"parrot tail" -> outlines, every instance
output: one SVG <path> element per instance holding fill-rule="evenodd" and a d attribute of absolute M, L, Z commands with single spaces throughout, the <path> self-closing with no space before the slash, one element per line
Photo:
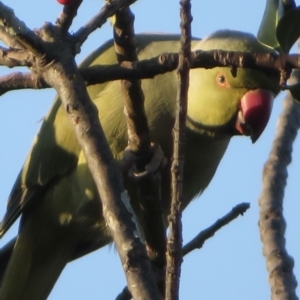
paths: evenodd
<path fill-rule="evenodd" d="M 1 248 L 0 249 L 0 285 L 1 287 L 1 283 L 9 261 L 13 251 L 14 247 L 16 243 L 17 238 L 15 237 L 4 246 Z"/>
<path fill-rule="evenodd" d="M 41 240 L 37 241 L 32 233 L 31 223 L 28 219 L 23 227 L 21 232 L 16 241 L 15 246 L 13 239 L 8 245 L 3 253 L 3 263 L 4 261 L 4 256 L 10 257 L 8 264 L 2 263 L 2 256 L 0 260 L 1 262 L 1 275 L 0 300 L 6 300 L 16 299 L 21 300 L 43 300 L 47 298 L 60 274 L 72 255 L 74 250 L 74 244 L 67 239 L 64 241 L 60 239 L 58 240 L 55 235 L 47 236 L 47 242 Z M 14 251 L 11 252 L 12 246 Z"/>

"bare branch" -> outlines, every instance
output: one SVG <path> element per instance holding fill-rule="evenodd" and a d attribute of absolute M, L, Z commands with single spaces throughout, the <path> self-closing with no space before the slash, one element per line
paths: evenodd
<path fill-rule="evenodd" d="M 0 66 L 3 65 L 8 67 L 23 66 L 31 66 L 34 60 L 34 56 L 33 55 L 30 51 L 26 50 L 18 49 L 8 49 L 1 47 L 0 48 Z"/>
<path fill-rule="evenodd" d="M 24 47 L 8 34 L 3 26 L 0 26 L 0 40 L 2 40 L 8 47 L 16 49 L 23 49 Z"/>
<path fill-rule="evenodd" d="M 28 73 L 14 72 L 16 73 L 11 73 L 11 74 L 0 77 L 0 95 L 2 95 L 7 92 L 10 91 L 15 90 L 19 90 L 21 86 L 22 88 L 39 89 L 47 87 L 50 87 L 45 81 L 42 76 L 32 73 Z"/>
<path fill-rule="evenodd" d="M 84 79 L 87 85 L 91 85 L 113 80 L 126 79 L 130 80 L 137 79 L 153 78 L 154 76 L 175 70 L 178 65 L 178 53 L 165 53 L 156 57 L 146 60 L 131 62 L 123 61 L 121 66 L 117 64 L 113 65 L 101 65 L 80 69 L 80 73 Z M 255 54 L 234 52 L 215 50 L 213 51 L 200 51 L 192 52 L 192 57 L 191 68 L 213 68 L 216 66 L 233 66 L 233 68 L 242 67 L 252 68 L 262 70 L 266 72 L 275 72 L 285 68 L 300 68 L 299 55 L 270 56 L 269 54 Z M 27 57 L 27 52 L 13 50 L 11 55 L 14 59 L 21 55 L 18 63 L 13 60 L 7 65 L 15 63 L 19 65 L 25 65 L 30 66 L 32 62 L 32 58 Z M 31 88 L 30 84 L 27 86 L 17 85 L 12 83 L 13 89 Z M 50 87 L 44 83 L 38 86 L 42 88 Z M 9 90 L 7 80 L 5 86 L 5 92 Z M 281 89 L 286 89 L 290 86 L 283 85 Z M 4 58 L 0 57 L 0 61 L 5 63 Z M 0 87 L 2 84 L 2 77 L 0 77 Z M 33 88 L 38 88 L 34 86 Z"/>
<path fill-rule="evenodd" d="M 293 300 L 299 299 L 296 294 L 297 281 L 293 273 L 294 261 L 287 251 L 285 246 L 286 242 L 285 237 L 286 222 L 283 213 L 283 205 L 284 191 L 288 175 L 287 166 L 292 162 L 292 155 L 293 143 L 297 135 L 297 132 L 300 126 L 300 107 L 299 103 L 295 102 L 290 92 L 288 92 L 284 101 L 284 108 L 278 120 L 277 129 L 272 148 L 263 170 L 263 187 L 259 198 L 260 212 L 260 219 L 259 223 L 261 238 L 263 245 L 263 253 L 266 259 L 271 289 L 271 299 L 274 300 L 280 299 Z M 290 80 L 292 84 L 300 83 L 300 71 L 295 69 Z"/>
<path fill-rule="evenodd" d="M 179 298 L 179 291 L 182 256 L 182 231 L 181 208 L 183 197 L 182 191 L 184 158 L 185 137 L 185 133 L 187 106 L 187 98 L 189 83 L 189 73 L 191 62 L 191 24 L 192 20 L 190 0 L 182 0 L 180 3 L 181 7 L 180 11 L 181 19 L 180 28 L 181 26 L 181 46 L 179 55 L 178 76 L 178 83 L 176 105 L 176 117 L 173 132 L 173 159 L 171 167 L 171 176 L 172 198 L 170 215 L 168 216 L 169 228 L 170 231 L 167 242 L 166 261 L 166 279 L 165 300 L 175 300 Z"/>
<path fill-rule="evenodd" d="M 204 51 L 200 50 L 191 52 L 191 68 L 204 68 L 209 69 L 217 67 L 231 67 L 234 73 L 236 68 L 249 68 L 266 72 L 278 72 L 278 75 L 283 69 L 290 70 L 300 68 L 300 55 L 296 54 L 285 55 L 258 53 L 251 53 L 215 50 Z M 122 65 L 125 69 L 119 69 L 115 71 L 109 69 L 115 67 L 111 66 L 105 66 L 107 72 L 110 80 L 123 78 L 127 79 L 146 78 L 151 78 L 158 74 L 162 74 L 166 72 L 175 70 L 177 68 L 179 59 L 178 53 L 164 53 L 156 57 L 146 60 L 134 62 L 128 62 L 124 61 Z M 85 74 L 86 79 L 89 72 L 100 72 L 103 66 L 92 66 L 90 71 L 84 70 Z M 93 80 L 91 77 L 98 77 L 99 83 L 108 80 L 108 78 L 103 79 L 104 74 L 98 74 L 94 76 L 90 73 L 89 80 Z M 98 83 L 95 79 L 94 83 Z"/>
<path fill-rule="evenodd" d="M 84 42 L 92 32 L 99 28 L 105 23 L 108 18 L 112 16 L 119 10 L 130 5 L 135 2 L 137 1 L 135 0 L 110 0 L 104 5 L 98 14 L 85 25 L 78 30 L 74 35 L 74 36 L 81 46 Z"/>
<path fill-rule="evenodd" d="M 104 218 L 114 240 L 123 266 L 129 288 L 135 299 L 160 299 L 145 248 L 137 234 L 137 229 L 132 220 L 132 215 L 128 212 L 130 206 L 127 194 L 124 190 L 120 172 L 114 160 L 108 144 L 106 140 L 98 118 L 97 109 L 90 99 L 85 87 L 84 81 L 81 78 L 72 57 L 66 58 L 61 62 L 55 62 L 44 70 L 44 77 L 50 85 L 54 87 L 58 93 L 62 102 L 64 108 L 72 124 L 77 137 L 78 141 L 81 146 L 101 199 Z"/>
<path fill-rule="evenodd" d="M 131 151 L 140 153 L 136 153 L 142 156 L 150 154 L 150 138 L 148 124 L 144 106 L 144 95 L 141 86 L 141 80 L 122 80 L 121 82 L 124 101 L 124 107 L 128 132 L 128 145 Z M 120 64 L 124 61 L 130 61 L 128 62 L 139 61 L 135 50 L 134 30 L 133 26 L 134 16 L 128 7 L 116 12 L 116 21 L 114 25 L 114 32 L 115 50 L 118 61 Z"/>
<path fill-rule="evenodd" d="M 43 41 L 20 20 L 16 17 L 12 9 L 4 5 L 0 0 L 0 26 L 3 26 L 6 32 L 19 43 L 26 48 L 32 51 L 36 55 L 44 55 L 45 51 L 43 45 Z"/>
<path fill-rule="evenodd" d="M 286 55 L 270 54 L 250 53 L 216 50 L 204 51 L 200 50 L 191 52 L 191 68 L 204 68 L 208 69 L 216 67 L 231 67 L 233 71 L 237 68 L 249 68 L 259 70 L 265 72 L 276 72 L 280 73 L 284 69 L 290 70 L 300 68 L 300 54 L 294 54 Z M 179 62 L 178 53 L 164 53 L 160 55 L 146 60 L 131 62 L 124 61 L 121 68 L 113 65 L 109 66 L 94 66 L 89 68 L 89 70 L 85 69 L 81 71 L 86 80 L 95 84 L 110 80 L 123 79 L 152 78 L 156 75 L 165 73 L 176 69 Z M 107 78 L 104 73 L 108 73 Z"/>
<path fill-rule="evenodd" d="M 141 87 L 141 79 L 136 80 L 122 80 L 121 84 L 124 102 L 124 112 L 127 124 L 128 142 L 128 146 L 125 151 L 124 159 L 134 165 L 130 169 L 129 173 L 135 180 L 138 191 L 138 203 L 140 208 L 139 221 L 142 229 L 148 255 L 157 274 L 155 274 L 158 279 L 158 286 L 163 296 L 164 293 L 164 277 L 166 241 L 165 227 L 161 202 L 161 175 L 159 171 L 165 160 L 161 148 L 157 145 L 151 145 L 150 141 L 150 132 L 144 105 L 144 94 Z M 137 61 L 138 59 L 135 49 L 134 20 L 134 15 L 128 7 L 117 12 L 115 16 L 114 31 L 114 42 L 116 55 L 119 63 L 125 61 Z"/>
<path fill-rule="evenodd" d="M 146 60 L 131 62 L 125 61 L 120 64 L 122 65 L 95 65 L 88 68 L 80 69 L 81 73 L 88 85 L 100 83 L 107 81 L 122 79 L 126 79 L 130 80 L 139 79 L 152 78 L 159 74 L 163 74 L 167 72 L 175 70 L 178 64 L 178 58 L 177 54 L 174 60 L 174 56 L 168 57 L 171 59 L 164 59 L 163 55 Z"/>
<path fill-rule="evenodd" d="M 269 272 L 269 280 L 271 288 L 272 300 L 282 299 L 291 300 L 298 299 L 295 292 L 297 282 L 293 272 L 294 260 L 288 253 L 285 247 L 285 239 L 284 235 L 286 227 L 286 223 L 283 214 L 283 205 L 284 189 L 286 185 L 287 174 L 287 166 L 291 163 L 292 144 L 295 138 L 300 125 L 300 105 L 296 103 L 289 93 L 284 101 L 284 109 L 278 120 L 277 131 L 269 157 L 264 167 L 263 174 L 263 187 L 259 198 L 260 212 L 260 219 L 259 224 L 262 243 L 263 241 L 263 252 L 267 262 L 267 268 Z"/>
<path fill-rule="evenodd" d="M 240 215 L 243 215 L 246 211 L 246 210 L 250 208 L 250 204 L 248 203 L 241 203 L 233 207 L 231 211 L 219 219 L 213 224 L 209 227 L 202 231 L 182 248 L 182 252 L 183 256 L 187 255 L 187 254 L 196 249 L 200 249 L 206 241 L 206 240 L 210 238 L 220 229 L 224 226 L 228 224 Z"/>
<path fill-rule="evenodd" d="M 184 246 L 182 248 L 182 255 L 185 256 L 194 250 L 202 248 L 205 242 L 210 238 L 219 230 L 223 227 L 228 224 L 239 216 L 244 214 L 250 207 L 250 203 L 241 203 L 233 207 L 231 211 L 219 219 L 213 224 L 209 227 L 200 232 L 199 234 Z M 132 299 L 131 295 L 126 286 L 122 291 L 117 297 L 116 300 L 128 300 Z M 5 251 L 5 249 L 2 250 Z M 0 265 L 1 267 L 1 262 Z"/>
<path fill-rule="evenodd" d="M 69 5 L 65 5 L 62 12 L 59 16 L 55 23 L 58 27 L 60 27 L 63 33 L 66 33 L 69 29 L 72 23 L 74 18 L 76 17 L 78 8 L 79 8 L 83 0 L 75 0 L 77 1 L 72 1 Z"/>

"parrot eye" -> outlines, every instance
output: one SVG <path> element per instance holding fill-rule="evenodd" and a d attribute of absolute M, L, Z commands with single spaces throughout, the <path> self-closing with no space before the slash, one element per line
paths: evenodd
<path fill-rule="evenodd" d="M 224 75 L 220 75 L 219 77 L 218 75 L 218 83 L 222 85 L 226 82 L 226 79 Z"/>
<path fill-rule="evenodd" d="M 229 87 L 229 85 L 227 81 L 227 79 L 225 75 L 226 74 L 220 73 L 218 73 L 216 77 L 216 81 L 218 86 L 225 88 L 225 87 Z"/>

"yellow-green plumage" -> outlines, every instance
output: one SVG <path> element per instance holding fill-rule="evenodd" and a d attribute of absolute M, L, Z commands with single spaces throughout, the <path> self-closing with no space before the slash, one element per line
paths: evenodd
<path fill-rule="evenodd" d="M 6 215 L 0 226 L 0 232 L 2 236 L 21 213 L 22 217 L 18 238 L 0 288 L 0 299 L 46 299 L 65 264 L 75 257 L 86 254 L 112 241 L 102 217 L 100 203 L 94 183 L 86 164 L 85 158 L 77 142 L 75 134 L 57 98 L 52 108 L 46 117 L 13 189 L 9 201 Z M 191 71 L 186 140 L 186 157 L 184 167 L 184 201 L 183 208 L 198 194 L 202 192 L 210 182 L 225 151 L 232 135 L 237 134 L 233 126 L 239 110 L 241 97 L 250 89 L 264 88 L 278 94 L 277 76 L 269 76 L 257 71 L 239 69 L 235 78 L 228 68 L 215 68 L 210 70 L 200 69 Z M 151 140 L 161 146 L 168 161 L 169 166 L 172 153 L 172 129 L 174 122 L 177 81 L 176 73 L 173 72 L 144 81 L 142 85 L 145 95 L 145 106 L 151 134 Z M 127 133 L 126 124 L 123 114 L 123 103 L 119 81 L 115 81 L 88 87 L 89 94 L 99 110 L 99 118 L 114 156 L 119 161 L 122 157 L 123 151 L 127 145 Z M 234 31 L 222 31 L 202 41 L 193 40 L 193 49 L 214 49 L 267 52 L 272 50 L 258 44 L 254 37 Z M 179 36 L 167 35 L 139 35 L 136 40 L 140 59 L 148 58 L 166 52 L 173 52 L 179 49 Z M 94 52 L 82 65 L 107 64 L 117 63 L 111 41 Z M 170 196 L 170 171 L 165 167 L 162 176 L 162 196 L 165 214 L 168 212 Z M 217 81 L 219 72 L 226 77 L 227 86 L 219 87 Z M 133 186 L 126 181 L 132 200 L 136 201 Z"/>

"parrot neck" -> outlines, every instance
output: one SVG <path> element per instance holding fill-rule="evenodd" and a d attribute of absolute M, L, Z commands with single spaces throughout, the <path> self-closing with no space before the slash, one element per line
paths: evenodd
<path fill-rule="evenodd" d="M 186 125 L 188 129 L 198 135 L 200 134 L 200 135 L 212 137 L 217 139 L 220 138 L 229 138 L 234 134 L 228 129 L 230 128 L 229 124 L 227 124 L 223 126 L 206 126 L 200 123 L 196 122 L 191 118 L 187 115 L 186 121 Z"/>

